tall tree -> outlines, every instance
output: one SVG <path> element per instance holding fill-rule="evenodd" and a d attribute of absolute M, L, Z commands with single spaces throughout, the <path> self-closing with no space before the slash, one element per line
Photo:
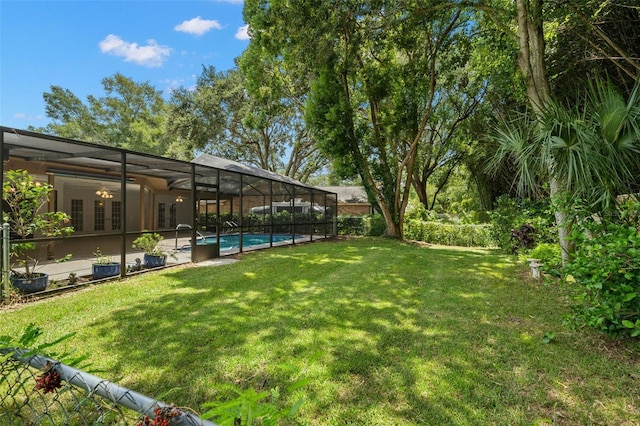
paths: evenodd
<path fill-rule="evenodd" d="M 471 62 L 471 38 L 469 33 L 456 34 L 446 53 L 440 55 L 440 60 L 433 63 L 429 72 L 437 82 L 435 95 L 432 101 L 432 112 L 428 118 L 422 140 L 418 146 L 417 159 L 413 179 L 413 186 L 420 201 L 427 210 L 433 209 L 438 195 L 445 186 L 455 169 L 461 164 L 469 150 L 472 141 L 468 134 L 462 131 L 462 126 L 473 114 L 482 101 L 486 88 L 486 79 Z M 427 190 L 428 186 L 436 187 L 430 195 Z M 438 179 L 432 179 L 437 173 Z"/>
<path fill-rule="evenodd" d="M 486 2 L 471 3 L 471 7 L 486 11 L 505 33 L 514 37 L 518 44 L 517 62 L 523 77 L 529 101 L 534 112 L 539 113 L 548 101 L 568 95 L 571 99 L 595 77 L 605 74 L 616 83 L 619 89 L 629 94 L 640 73 L 640 56 L 637 51 L 640 40 L 640 11 L 635 0 L 621 0 L 614 2 L 606 0 L 516 0 L 514 10 L 503 0 L 490 0 Z M 510 23 L 514 19 L 516 31 L 512 31 Z M 553 79 L 555 91 L 550 90 Z"/>
<path fill-rule="evenodd" d="M 590 5 L 599 8 L 606 8 L 609 2 L 597 0 L 571 0 L 563 3 L 541 0 L 515 0 L 516 39 L 518 44 L 518 64 L 524 80 L 530 106 L 535 118 L 531 124 L 543 128 L 535 129 L 534 133 L 546 133 L 544 123 L 548 121 L 549 111 L 557 111 L 557 103 L 551 90 L 549 70 L 547 66 L 546 35 L 552 36 L 554 34 L 545 34 L 545 28 L 553 27 L 550 23 L 561 24 L 578 16 L 584 22 L 593 29 L 592 34 L 623 56 L 628 68 L 633 61 L 637 62 L 605 33 L 598 30 L 584 13 L 584 5 Z M 558 180 L 559 176 L 557 170 L 563 166 L 555 163 L 557 157 L 546 155 L 543 163 L 548 169 L 544 175 L 548 178 L 549 195 L 553 197 L 559 196 L 565 188 L 564 182 Z M 566 262 L 570 249 L 567 236 L 568 214 L 564 209 L 556 209 L 555 215 L 558 226 L 559 239 L 564 259 Z M 605 59 L 617 63 L 619 58 L 607 54 Z M 494 4 L 502 6 L 501 10 L 507 10 L 501 0 L 495 0 Z M 502 20 L 502 27 L 506 33 L 510 32 L 508 25 Z M 575 52 L 565 52 L 566 55 L 575 56 Z M 535 151 L 534 146 L 529 149 Z"/>
<path fill-rule="evenodd" d="M 543 134 L 554 134 L 544 125 L 557 120 L 553 116 L 559 111 L 557 104 L 552 97 L 549 81 L 549 75 L 545 59 L 545 47 L 544 28 L 545 20 L 543 12 L 544 0 L 516 0 L 519 48 L 518 62 L 526 83 L 527 91 L 531 106 L 537 119 L 535 124 L 537 128 L 534 132 Z M 564 175 L 557 173 L 566 165 L 562 163 L 563 158 L 556 155 L 546 155 L 544 150 L 539 159 L 549 169 L 545 175 L 549 178 L 549 192 L 552 197 L 560 195 L 571 184 L 564 181 Z M 556 209 L 555 213 L 564 263 L 568 258 L 570 250 L 567 234 L 569 218 L 567 212 L 562 209 Z M 606 162 L 591 162 L 590 175 L 597 171 L 592 168 L 600 166 L 605 168 L 597 173 L 605 176 L 611 171 L 606 169 Z M 610 45 L 620 47 L 601 31 L 594 31 L 593 34 Z M 581 13 L 578 8 L 579 1 L 568 2 L 570 7 L 574 12 Z M 629 55 L 618 48 L 617 52 L 629 60 Z M 617 63 L 617 56 L 607 55 L 607 59 Z M 609 2 L 588 2 L 603 7 Z M 603 106 L 593 105 L 596 110 L 602 110 Z M 638 63 L 637 58 L 629 63 Z M 566 146 L 574 146 L 568 141 Z M 590 189 L 597 191 L 597 186 Z"/>
<path fill-rule="evenodd" d="M 491 137 L 491 130 L 495 124 L 496 118 L 509 115 L 516 111 L 525 111 L 527 104 L 527 96 L 517 64 L 513 59 L 516 55 L 517 46 L 512 39 L 500 33 L 490 21 L 484 20 L 480 23 L 483 33 L 474 42 L 474 56 L 471 66 L 482 73 L 486 87 L 482 101 L 474 111 L 472 116 L 462 124 L 462 132 L 470 142 L 465 145 L 466 151 L 462 161 L 468 170 L 478 192 L 483 210 L 492 210 L 497 197 L 506 193 L 516 194 L 512 191 L 513 169 L 507 162 L 494 172 L 486 170 L 486 166 L 498 147 Z"/>
<path fill-rule="evenodd" d="M 346 177 L 358 174 L 385 217 L 387 236 L 401 237 L 403 220 L 414 173 L 419 144 L 423 141 L 426 122 L 432 114 L 437 80 L 432 71 L 437 69 L 439 55 L 450 47 L 455 34 L 463 32 L 471 23 L 461 11 L 437 10 L 424 17 L 411 12 L 413 1 L 329 1 L 319 5 L 308 2 L 285 2 L 252 0 L 245 3 L 245 18 L 253 34 L 248 50 L 282 59 L 282 65 L 296 79 L 312 79 L 306 111 L 306 119 L 321 148 L 332 157 L 334 169 Z"/>
<path fill-rule="evenodd" d="M 89 94 L 86 105 L 69 90 L 56 86 L 51 86 L 51 91 L 43 94 L 46 113 L 53 121 L 41 131 L 60 136 L 88 141 L 110 146 L 118 147 L 161 155 L 176 148 L 170 148 L 171 141 L 166 132 L 165 122 L 166 118 L 165 104 L 161 92 L 154 88 L 149 82 L 137 83 L 121 74 L 117 73 L 110 77 L 103 78 L 102 83 L 106 95 L 99 98 Z"/>
<path fill-rule="evenodd" d="M 566 12 L 555 32 L 548 35 L 548 67 L 552 88 L 555 95 L 561 98 L 567 96 L 571 99 L 574 94 L 586 86 L 591 79 L 605 75 L 624 93 L 629 94 L 640 71 L 640 9 L 637 0 L 619 0 L 613 1 L 591 0 L 575 0 L 558 5 Z"/>
<path fill-rule="evenodd" d="M 194 89 L 180 89 L 174 92 L 170 102 L 170 127 L 172 131 L 189 144 L 192 148 L 255 165 L 264 169 L 279 172 L 300 180 L 305 181 L 325 165 L 326 161 L 315 145 L 306 128 L 300 109 L 301 103 L 293 99 L 280 96 L 254 96 L 245 89 L 245 79 L 237 68 L 223 72 L 216 72 L 215 68 L 211 66 L 204 69 Z"/>
<path fill-rule="evenodd" d="M 534 194 L 541 191 L 541 182 L 554 182 L 556 194 L 575 200 L 585 200 L 595 212 L 602 213 L 615 204 L 617 195 L 631 192 L 638 179 L 636 175 L 637 159 L 640 152 L 640 83 L 637 83 L 627 99 L 610 83 L 597 81 L 590 86 L 589 94 L 575 101 L 572 108 L 555 101 L 549 101 L 537 115 L 526 116 L 512 123 L 506 122 L 501 125 L 496 136 L 499 148 L 494 159 L 494 165 L 509 157 L 516 166 L 519 192 Z M 571 225 L 566 218 L 561 224 L 565 229 Z"/>

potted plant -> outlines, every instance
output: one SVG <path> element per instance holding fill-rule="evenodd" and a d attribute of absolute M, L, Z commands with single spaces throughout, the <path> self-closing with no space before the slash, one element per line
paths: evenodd
<path fill-rule="evenodd" d="M 5 171 L 3 186 L 3 200 L 5 204 L 3 214 L 3 221 L 9 224 L 12 234 L 16 236 L 18 241 L 10 244 L 11 270 L 11 280 L 14 286 L 26 294 L 44 290 L 48 282 L 48 274 L 34 272 L 38 262 L 36 258 L 36 243 L 27 241 L 30 237 L 52 237 L 73 233 L 73 228 L 69 226 L 70 218 L 66 213 L 42 211 L 49 200 L 49 195 L 53 189 L 52 185 L 36 182 L 27 171 L 18 169 Z M 64 259 L 68 259 L 71 255 L 67 255 Z M 20 271 L 13 267 L 19 267 Z"/>
<path fill-rule="evenodd" d="M 164 239 L 159 233 L 145 233 L 134 240 L 132 244 L 133 248 L 141 250 L 144 252 L 144 266 L 148 268 L 160 267 L 166 264 L 167 255 L 166 253 L 159 244 Z"/>
<path fill-rule="evenodd" d="M 102 253 L 98 246 L 95 253 L 94 251 L 94 255 L 96 258 L 92 265 L 92 278 L 96 280 L 119 275 L 120 273 L 120 263 L 112 260 L 111 256 L 106 255 Z"/>

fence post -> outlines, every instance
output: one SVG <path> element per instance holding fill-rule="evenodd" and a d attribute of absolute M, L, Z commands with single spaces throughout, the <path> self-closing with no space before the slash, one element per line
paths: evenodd
<path fill-rule="evenodd" d="M 2 226 L 2 275 L 3 293 L 3 297 L 8 300 L 9 296 L 10 288 L 10 282 L 9 275 L 10 271 L 9 256 L 9 249 L 10 239 L 9 224 L 5 222 Z"/>

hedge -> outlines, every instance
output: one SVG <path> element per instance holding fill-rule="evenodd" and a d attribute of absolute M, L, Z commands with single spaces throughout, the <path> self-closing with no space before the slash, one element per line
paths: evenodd
<path fill-rule="evenodd" d="M 406 239 L 444 245 L 487 247 L 495 247 L 498 243 L 492 238 L 491 225 L 450 224 L 433 221 L 423 221 L 419 219 L 407 219 L 404 225 L 404 235 Z M 380 236 L 384 231 L 384 221 L 380 215 L 372 215 L 368 216 L 354 217 L 339 216 L 337 222 L 339 235 L 367 235 Z"/>
<path fill-rule="evenodd" d="M 404 235 L 405 239 L 425 242 L 435 244 L 454 246 L 481 247 L 496 247 L 496 242 L 492 236 L 492 225 L 456 224 L 435 222 L 413 219 L 405 222 L 404 227 Z"/>

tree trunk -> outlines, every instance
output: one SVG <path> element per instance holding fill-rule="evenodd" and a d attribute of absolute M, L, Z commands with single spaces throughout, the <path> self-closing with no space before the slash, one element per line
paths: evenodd
<path fill-rule="evenodd" d="M 561 249 L 561 255 L 563 267 L 568 262 L 571 249 L 570 243 L 568 239 L 569 231 L 569 221 L 567 212 L 557 207 L 554 214 L 558 231 L 559 242 Z M 550 195 L 552 198 L 558 196 L 561 192 L 560 186 L 555 178 L 551 178 L 550 183 Z"/>
<path fill-rule="evenodd" d="M 388 237 L 395 238 L 403 239 L 403 231 L 401 226 L 395 221 L 393 217 L 389 217 L 383 209 L 383 215 L 385 219 L 386 228 L 384 236 Z"/>
<path fill-rule="evenodd" d="M 542 10 L 544 0 L 516 0 L 517 12 L 518 38 L 519 49 L 518 54 L 518 64 L 525 80 L 528 98 L 535 113 L 539 114 L 551 97 L 545 62 L 545 49 Z"/>
<path fill-rule="evenodd" d="M 528 99 L 535 114 L 539 116 L 551 99 L 551 94 L 545 62 L 545 51 L 543 21 L 542 13 L 543 7 L 543 0 L 516 0 L 519 43 L 518 63 L 526 83 Z M 554 212 L 558 231 L 559 243 L 561 248 L 563 266 L 567 262 L 570 251 L 570 245 L 568 239 L 568 217 L 565 211 L 558 209 Z M 551 172 L 550 185 L 550 196 L 553 198 L 561 193 L 562 189 L 559 182 L 553 176 L 553 163 L 548 166 Z"/>
<path fill-rule="evenodd" d="M 418 199 L 423 206 L 425 210 L 429 210 L 429 198 L 426 189 L 426 181 L 423 185 L 422 181 L 414 177 L 413 182 L 413 187 L 418 197 Z"/>

